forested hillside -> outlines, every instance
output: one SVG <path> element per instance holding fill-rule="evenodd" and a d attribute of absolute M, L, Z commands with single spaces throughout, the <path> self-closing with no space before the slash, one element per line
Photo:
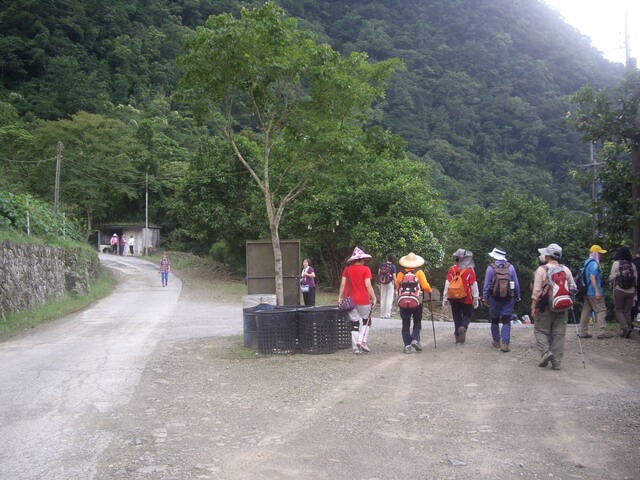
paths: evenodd
<path fill-rule="evenodd" d="M 102 3 L 86 0 L 2 0 L 0 12 L 0 52 L 2 75 L 0 94 L 0 189 L 16 193 L 27 193 L 52 201 L 57 141 L 63 141 L 61 199 L 65 212 L 78 219 L 89 236 L 97 222 L 140 221 L 144 213 L 144 191 L 150 188 L 150 221 L 163 226 L 170 240 L 193 249 L 208 250 L 215 242 L 226 257 L 238 254 L 241 239 L 263 237 L 267 227 L 254 188 L 207 126 L 195 124 L 190 105 L 178 102 L 173 95 L 182 72 L 175 66 L 186 36 L 213 15 L 263 3 L 253 2 L 190 0 L 116 0 Z M 571 127 L 562 124 L 569 107 L 568 96 L 585 84 L 609 88 L 621 80 L 623 67 L 606 62 L 579 33 L 538 0 L 280 0 L 280 4 L 299 24 L 342 53 L 367 52 L 372 62 L 398 57 L 405 65 L 392 78 L 385 98 L 374 105 L 365 127 L 391 131 L 405 140 L 410 159 L 427 166 L 414 181 L 441 191 L 448 213 L 459 214 L 468 206 L 493 207 L 504 190 L 542 199 L 551 206 L 586 211 L 589 205 L 586 190 L 572 179 L 569 171 L 588 160 L 588 149 Z M 284 226 L 284 234 L 304 239 L 315 216 L 301 209 Z M 377 136 L 371 147 L 385 152 L 381 157 L 403 150 L 397 141 Z M 385 169 L 373 168 L 378 177 L 363 198 L 382 197 L 380 185 L 385 184 Z M 371 210 L 371 215 L 390 215 L 393 210 L 386 206 Z M 440 194 L 429 193 L 435 205 L 440 205 Z M 316 222 L 335 222 L 335 218 L 315 218 Z M 440 207 L 434 209 L 434 219 L 440 219 Z M 330 240 L 335 228 L 325 231 Z M 386 171 L 399 178 L 395 168 Z"/>
<path fill-rule="evenodd" d="M 341 51 L 367 51 L 373 59 L 400 58 L 406 62 L 406 70 L 398 74 L 390 88 L 379 120 L 406 139 L 410 150 L 441 173 L 438 183 L 452 202 L 452 211 L 459 211 L 464 204 L 490 205 L 496 198 L 494 192 L 508 186 L 538 195 L 552 205 L 584 206 L 578 195 L 578 189 L 567 177 L 569 170 L 588 160 L 588 151 L 573 129 L 562 125 L 562 119 L 570 108 L 566 97 L 587 84 L 601 87 L 615 85 L 621 78 L 622 68 L 603 59 L 577 31 L 560 20 L 557 14 L 539 1 L 488 0 L 326 1 L 283 0 L 282 4 L 293 14 L 306 19 Z"/>

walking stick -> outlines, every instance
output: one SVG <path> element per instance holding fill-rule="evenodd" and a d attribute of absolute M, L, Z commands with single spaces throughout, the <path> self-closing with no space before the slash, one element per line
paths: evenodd
<path fill-rule="evenodd" d="M 583 368 L 587 369 L 586 368 L 585 358 L 582 346 L 581 339 L 578 328 L 578 323 L 577 325 L 574 308 L 572 305 L 571 310 L 572 316 L 574 325 L 575 325 L 576 332 L 578 339 L 580 351 L 582 358 Z"/>
<path fill-rule="evenodd" d="M 437 348 L 437 344 L 436 337 L 434 319 L 433 308 L 432 297 L 433 296 L 429 295 L 429 308 L 431 316 L 432 328 L 433 332 L 434 344 L 434 348 Z"/>

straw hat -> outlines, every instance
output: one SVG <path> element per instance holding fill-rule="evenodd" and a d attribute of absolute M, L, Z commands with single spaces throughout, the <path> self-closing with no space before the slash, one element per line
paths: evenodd
<path fill-rule="evenodd" d="M 370 255 L 366 254 L 363 250 L 356 246 L 351 256 L 347 261 L 347 263 L 349 263 L 362 259 L 368 261 L 373 257 Z"/>
<path fill-rule="evenodd" d="M 402 267 L 409 268 L 417 268 L 425 264 L 425 262 L 423 258 L 417 255 L 412 252 L 400 258 L 399 263 Z"/>

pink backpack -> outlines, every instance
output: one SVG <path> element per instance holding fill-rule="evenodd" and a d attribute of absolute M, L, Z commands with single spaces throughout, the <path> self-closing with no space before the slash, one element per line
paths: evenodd
<path fill-rule="evenodd" d="M 421 301 L 420 297 L 422 292 L 417 278 L 413 271 L 405 274 L 400 284 L 399 290 L 398 305 L 401 308 L 414 308 L 421 305 Z"/>

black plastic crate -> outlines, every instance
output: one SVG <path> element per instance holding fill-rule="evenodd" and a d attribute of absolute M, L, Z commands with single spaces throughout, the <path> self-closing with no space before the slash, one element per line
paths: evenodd
<path fill-rule="evenodd" d="M 338 317 L 339 311 L 337 307 L 325 306 L 319 307 L 311 307 L 298 309 L 298 320 L 299 346 L 302 352 L 308 354 L 327 354 L 336 352 L 338 348 Z"/>
<path fill-rule="evenodd" d="M 297 340 L 297 309 L 292 309 L 277 308 L 270 310 L 256 310 L 257 338 L 259 352 L 266 355 L 283 354 L 290 354 L 295 353 Z"/>

